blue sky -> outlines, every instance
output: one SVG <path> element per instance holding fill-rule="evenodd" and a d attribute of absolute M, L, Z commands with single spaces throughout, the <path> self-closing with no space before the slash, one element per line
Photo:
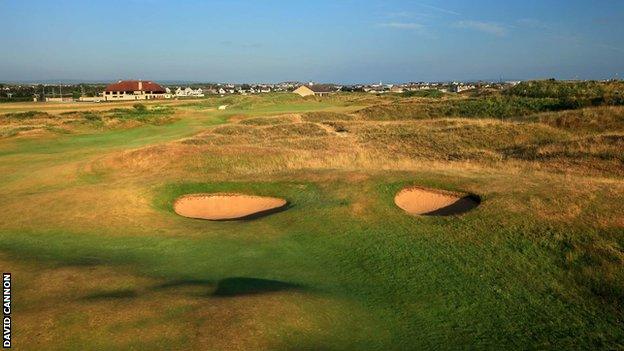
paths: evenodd
<path fill-rule="evenodd" d="M 73 79 L 92 80 L 138 79 L 249 82 L 275 82 L 289 80 L 353 83 L 378 81 L 391 82 L 431 80 L 522 79 L 554 77 L 564 79 L 624 78 L 624 0 L 474 0 L 470 1 L 346 0 L 291 1 L 283 0 L 198 0 L 49 1 L 0 0 L 0 81 Z"/>

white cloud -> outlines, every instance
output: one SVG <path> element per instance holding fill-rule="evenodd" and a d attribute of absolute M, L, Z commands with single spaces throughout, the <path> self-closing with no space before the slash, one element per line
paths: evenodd
<path fill-rule="evenodd" d="M 459 16 L 461 15 L 461 14 L 455 11 L 430 5 L 424 4 L 418 4 L 419 6 L 443 13 L 448 14 Z"/>
<path fill-rule="evenodd" d="M 503 26 L 497 23 L 477 21 L 465 20 L 467 21 L 462 21 L 455 23 L 456 27 L 470 29 L 479 31 L 497 36 L 505 36 L 507 33 L 507 29 Z"/>
<path fill-rule="evenodd" d="M 378 26 L 389 28 L 402 29 L 417 30 L 421 30 L 425 28 L 422 24 L 410 22 L 390 22 L 388 23 L 383 23 Z"/>

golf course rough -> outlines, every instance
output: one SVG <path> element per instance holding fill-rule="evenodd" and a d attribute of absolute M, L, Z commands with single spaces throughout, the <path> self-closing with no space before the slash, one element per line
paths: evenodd
<path fill-rule="evenodd" d="M 480 200 L 477 196 L 433 189 L 429 189 L 418 187 L 407 187 L 398 192 L 394 199 L 395 204 L 406 212 L 411 215 L 440 216 L 445 216 L 458 215 L 469 211 L 475 208 L 480 204 Z"/>
<path fill-rule="evenodd" d="M 191 218 L 219 221 L 255 218 L 284 210 L 288 203 L 286 200 L 279 198 L 230 193 L 203 193 L 185 195 L 177 199 L 174 204 L 174 210 L 178 215 Z"/>

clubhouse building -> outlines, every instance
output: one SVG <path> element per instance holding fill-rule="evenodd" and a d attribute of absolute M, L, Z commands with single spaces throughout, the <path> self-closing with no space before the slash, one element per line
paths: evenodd
<path fill-rule="evenodd" d="M 116 101 L 139 100 L 164 99 L 171 98 L 171 94 L 167 92 L 167 90 L 158 84 L 150 81 L 132 80 L 122 81 L 108 85 L 105 89 L 102 96 L 104 101 Z"/>

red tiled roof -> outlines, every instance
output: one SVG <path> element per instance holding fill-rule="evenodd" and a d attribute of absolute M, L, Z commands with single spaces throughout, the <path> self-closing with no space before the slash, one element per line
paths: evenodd
<path fill-rule="evenodd" d="M 105 92 L 112 91 L 151 91 L 155 93 L 164 93 L 166 92 L 164 88 L 158 84 L 150 81 L 128 80 L 130 81 L 121 81 L 109 85 L 105 88 Z M 142 84 L 142 89 L 139 89 L 139 82 L 143 83 Z"/>

